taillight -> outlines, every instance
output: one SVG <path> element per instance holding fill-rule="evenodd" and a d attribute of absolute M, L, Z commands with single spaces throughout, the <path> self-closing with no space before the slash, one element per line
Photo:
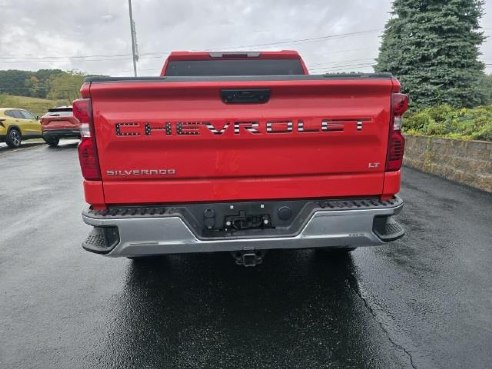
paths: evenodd
<path fill-rule="evenodd" d="M 407 111 L 409 102 L 408 95 L 397 93 L 392 93 L 392 117 L 390 127 L 387 156 L 386 171 L 395 171 L 400 170 L 403 162 L 404 148 L 405 140 L 401 133 L 402 119 L 403 114 Z"/>
<path fill-rule="evenodd" d="M 81 122 L 86 123 L 92 123 L 91 99 L 78 99 L 73 101 L 72 110 L 74 116 Z"/>
<path fill-rule="evenodd" d="M 79 159 L 83 177 L 87 180 L 98 181 L 96 180 L 101 180 L 101 176 L 97 151 L 92 114 L 91 103 L 91 99 L 78 99 L 73 102 L 73 114 L 80 122 L 80 128 L 81 140 L 78 147 Z"/>

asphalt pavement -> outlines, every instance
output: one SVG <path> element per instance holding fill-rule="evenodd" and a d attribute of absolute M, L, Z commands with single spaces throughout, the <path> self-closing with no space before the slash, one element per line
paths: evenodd
<path fill-rule="evenodd" d="M 383 247 L 358 249 L 347 257 L 334 257 L 310 250 L 269 252 L 263 265 L 253 268 L 237 267 L 229 254 L 174 255 L 160 258 L 137 266 L 129 259 L 111 259 L 85 252 L 80 245 L 90 230 L 81 220 L 80 212 L 85 208 L 75 142 L 67 140 L 55 149 L 34 142 L 14 151 L 0 144 L 0 368 L 316 368 L 489 368 L 492 364 L 492 195 L 405 168 L 401 195 L 406 203 L 400 218 L 408 233 L 403 239 Z"/>

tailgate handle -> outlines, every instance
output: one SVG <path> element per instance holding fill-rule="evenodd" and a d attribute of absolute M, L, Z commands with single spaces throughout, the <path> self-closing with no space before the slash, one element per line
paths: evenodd
<path fill-rule="evenodd" d="M 229 89 L 227 90 L 221 90 L 221 97 L 223 102 L 227 104 L 260 104 L 265 103 L 269 101 L 270 97 L 271 90 L 267 89 Z"/>

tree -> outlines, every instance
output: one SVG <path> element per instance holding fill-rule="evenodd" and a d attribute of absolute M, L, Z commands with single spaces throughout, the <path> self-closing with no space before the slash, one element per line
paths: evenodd
<path fill-rule="evenodd" d="M 25 82 L 30 76 L 31 72 L 18 70 L 7 70 L 5 71 L 0 71 L 0 93 L 3 94 L 29 96 L 29 88 L 25 87 Z"/>
<path fill-rule="evenodd" d="M 490 75 L 485 75 L 481 80 L 480 84 L 482 92 L 483 90 L 483 94 L 485 97 L 485 104 L 490 105 L 488 104 L 492 104 L 492 74 L 488 74 Z"/>
<path fill-rule="evenodd" d="M 38 97 L 46 98 L 48 94 L 49 90 L 49 82 L 54 76 L 59 75 L 65 73 L 65 72 L 59 69 L 42 69 L 35 72 L 34 73 L 35 77 L 39 80 L 39 84 Z"/>
<path fill-rule="evenodd" d="M 63 99 L 70 103 L 75 99 L 79 97 L 79 91 L 83 83 L 84 79 L 84 74 L 77 72 L 70 72 L 58 74 L 52 77 L 49 82 L 49 89 L 48 98 L 53 99 Z"/>
<path fill-rule="evenodd" d="M 404 92 L 410 93 L 414 107 L 424 107 L 442 104 L 448 104 L 458 107 L 472 107 L 485 103 L 485 97 L 479 83 L 484 77 L 484 64 L 478 60 L 480 46 L 485 38 L 479 28 L 479 20 L 483 13 L 483 0 L 395 0 L 393 4 L 392 17 L 386 25 L 375 70 L 379 72 L 390 72 L 400 80 Z"/>
<path fill-rule="evenodd" d="M 59 69 L 43 69 L 36 72 L 16 70 L 8 70 L 0 71 L 0 94 L 4 94 L 35 97 L 46 98 L 48 91 L 48 83 L 54 76 L 66 73 Z"/>
<path fill-rule="evenodd" d="M 40 97 L 40 82 L 38 78 L 34 75 L 29 76 L 24 82 L 24 86 L 26 87 L 26 93 L 33 97 Z"/>

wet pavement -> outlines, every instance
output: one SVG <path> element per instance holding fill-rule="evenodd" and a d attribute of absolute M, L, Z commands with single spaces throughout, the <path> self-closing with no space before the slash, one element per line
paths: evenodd
<path fill-rule="evenodd" d="M 60 148 L 52 149 L 42 144 L 29 144 L 15 151 L 0 146 L 0 364 L 0 368 L 341 368 L 489 368 L 492 356 L 492 196 L 405 167 L 402 194 L 406 204 L 400 219 L 407 229 L 407 236 L 391 245 L 357 250 L 347 257 L 335 257 L 309 250 L 270 252 L 261 266 L 254 268 L 236 267 L 229 254 L 188 255 L 162 257 L 138 266 L 126 259 L 109 259 L 83 251 L 80 244 L 90 229 L 81 222 L 80 213 L 84 205 L 75 143 L 63 143 Z"/>

